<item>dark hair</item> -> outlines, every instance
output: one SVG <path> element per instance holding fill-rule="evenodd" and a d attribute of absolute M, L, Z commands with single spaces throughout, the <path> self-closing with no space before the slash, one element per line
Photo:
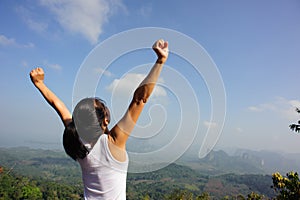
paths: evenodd
<path fill-rule="evenodd" d="M 84 141 L 88 143 L 93 144 L 97 141 L 100 135 L 104 133 L 109 135 L 109 131 L 106 125 L 105 130 L 103 130 L 101 126 L 103 121 L 106 118 L 110 123 L 110 112 L 106 106 L 104 101 L 98 98 L 85 98 L 78 103 L 74 109 L 72 118 L 72 122 L 67 125 L 64 131 L 63 138 L 63 144 L 65 151 L 72 159 L 77 160 L 78 158 L 83 159 L 89 152 L 85 146 L 82 141 Z"/>

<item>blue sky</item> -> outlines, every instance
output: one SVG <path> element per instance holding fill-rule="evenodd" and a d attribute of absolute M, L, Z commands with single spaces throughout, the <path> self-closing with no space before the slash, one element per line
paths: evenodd
<path fill-rule="evenodd" d="M 44 0 L 40 1 L 26 0 L 22 1 L 4 0 L 0 2 L 0 42 L 1 100 L 0 109 L 1 117 L 0 146 L 41 146 L 45 148 L 61 148 L 61 136 L 63 128 L 58 118 L 41 97 L 30 82 L 28 74 L 33 67 L 42 66 L 46 73 L 45 82 L 65 103 L 71 110 L 74 84 L 80 67 L 91 51 L 99 44 L 114 35 L 134 28 L 153 27 L 165 28 L 185 34 L 203 47 L 217 66 L 225 87 L 226 97 L 226 118 L 223 130 L 215 148 L 223 147 L 276 150 L 300 153 L 300 135 L 289 131 L 288 124 L 298 121 L 299 117 L 295 111 L 295 107 L 300 105 L 299 81 L 300 67 L 300 5 L 299 1 L 279 1 L 275 0 L 257 1 L 170 1 L 124 1 L 120 0 L 84 1 L 56 1 Z M 162 74 L 160 81 L 161 86 L 154 95 L 149 105 L 150 113 L 146 110 L 139 123 L 139 127 L 145 131 L 145 138 L 152 136 L 151 130 L 161 133 L 164 140 L 153 141 L 163 147 L 176 131 L 181 121 L 188 125 L 194 123 L 192 114 L 190 119 L 181 119 L 177 116 L 181 111 L 176 106 L 178 102 L 190 101 L 186 95 L 181 96 L 167 89 L 174 87 L 171 79 L 177 74 L 169 75 L 172 69 L 188 80 L 197 97 L 197 103 L 191 103 L 187 109 L 194 110 L 198 105 L 201 112 L 198 131 L 194 146 L 199 149 L 207 128 L 222 127 L 218 122 L 210 121 L 211 108 L 208 87 L 201 78 L 194 76 L 189 64 L 171 53 L 167 63 L 168 67 Z M 155 59 L 154 54 L 149 48 L 121 56 L 105 71 L 103 80 L 97 87 L 96 94 L 107 100 L 109 105 L 119 104 L 120 98 L 126 108 L 130 96 L 130 92 L 148 70 Z M 113 85 L 121 82 L 119 96 L 112 98 Z M 97 66 L 94 75 L 102 73 L 104 68 Z M 124 109 L 114 107 L 118 116 Z M 178 92 L 187 88 L 178 86 Z M 140 137 L 137 128 L 134 137 Z M 129 41 L 124 41 L 124 45 L 131 45 Z M 170 50 L 175 46 L 172 40 Z M 148 126 L 152 119 L 154 126 Z M 191 132 L 188 128 L 182 132 Z"/>

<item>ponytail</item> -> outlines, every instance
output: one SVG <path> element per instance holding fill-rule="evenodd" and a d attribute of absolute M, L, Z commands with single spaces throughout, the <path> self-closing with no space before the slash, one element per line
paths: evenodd
<path fill-rule="evenodd" d="M 85 158 L 86 156 L 89 152 L 85 146 L 82 143 L 79 138 L 74 122 L 72 120 L 66 127 L 63 134 L 63 144 L 65 151 L 72 159 L 76 161 L 78 158 L 81 159 Z"/>

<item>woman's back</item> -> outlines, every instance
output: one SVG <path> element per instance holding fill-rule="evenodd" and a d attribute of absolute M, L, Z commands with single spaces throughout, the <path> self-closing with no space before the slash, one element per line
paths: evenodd
<path fill-rule="evenodd" d="M 128 164 L 128 158 L 126 153 L 126 162 L 121 162 L 115 159 L 112 155 L 109 149 L 108 144 L 108 135 L 102 134 L 88 155 L 83 159 L 78 159 L 82 170 L 82 175 L 84 187 L 85 198 L 90 199 L 115 199 L 126 200 L 126 180 Z"/>

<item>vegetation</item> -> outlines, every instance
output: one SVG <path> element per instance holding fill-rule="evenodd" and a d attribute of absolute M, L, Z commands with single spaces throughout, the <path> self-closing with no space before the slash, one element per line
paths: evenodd
<path fill-rule="evenodd" d="M 272 175 L 273 182 L 273 186 L 272 186 L 277 193 L 277 199 L 284 200 L 296 199 L 300 199 L 300 184 L 299 177 L 297 172 L 290 172 L 286 174 L 286 177 L 284 177 L 279 173 L 277 172 Z"/>
<path fill-rule="evenodd" d="M 4 169 L 0 175 L 0 200 L 15 199 L 15 200 L 22 199 L 28 199 L 32 200 L 43 199 L 51 200 L 60 199 L 80 199 L 82 196 L 82 189 L 74 186 L 71 186 L 67 184 L 63 184 L 52 181 L 45 180 L 41 178 L 37 180 L 38 179 L 31 179 L 27 177 L 15 174 L 16 173 L 9 173 L 9 171 Z"/>
<path fill-rule="evenodd" d="M 252 174 L 240 174 L 228 173 L 216 175 L 205 175 L 186 166 L 176 164 L 172 164 L 165 168 L 151 173 L 128 174 L 127 185 L 127 200 L 138 199 L 147 200 L 151 199 L 172 200 L 205 200 L 222 199 L 226 200 L 241 199 L 253 200 L 276 199 L 300 199 L 300 184 L 298 174 L 294 172 L 290 172 L 284 177 L 278 172 L 272 175 Z M 7 199 L 83 199 L 83 189 L 80 169 L 77 163 L 66 157 L 63 152 L 44 150 L 34 150 L 26 148 L 11 148 L 9 149 L 0 149 L 0 200 Z"/>
<path fill-rule="evenodd" d="M 300 119 L 297 124 L 293 123 L 295 124 L 292 124 L 289 126 L 291 130 L 292 130 L 299 133 L 300 131 Z M 296 112 L 299 113 L 300 113 L 300 109 L 298 108 L 296 108 Z"/>

